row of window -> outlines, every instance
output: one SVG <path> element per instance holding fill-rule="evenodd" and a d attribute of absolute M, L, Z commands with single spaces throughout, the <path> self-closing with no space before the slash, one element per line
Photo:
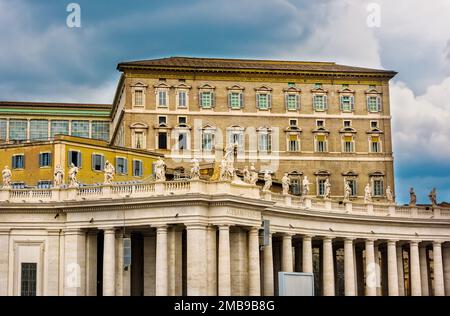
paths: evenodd
<path fill-rule="evenodd" d="M 284 105 L 287 111 L 296 111 L 301 109 L 301 93 L 299 89 L 295 88 L 295 84 L 291 83 L 287 89 L 284 89 Z M 201 109 L 211 109 L 215 107 L 215 88 L 207 84 L 199 87 L 198 102 Z M 321 84 L 318 82 L 313 90 L 312 105 L 314 111 L 326 111 L 328 108 L 328 95 L 327 91 L 323 89 Z M 355 109 L 355 99 L 354 92 L 349 89 L 347 85 L 343 85 L 342 90 L 339 91 L 339 107 L 342 112 L 353 112 Z M 255 95 L 256 99 L 255 104 L 259 110 L 268 110 L 272 108 L 272 89 L 266 86 L 256 89 Z M 228 107 L 235 110 L 244 108 L 244 88 L 237 85 L 228 88 Z M 372 113 L 381 112 L 382 108 L 382 99 L 381 94 L 377 91 L 375 86 L 369 86 L 369 90 L 366 93 L 366 99 L 367 111 Z M 159 107 L 169 107 L 169 88 L 165 84 L 156 88 L 156 105 Z M 187 108 L 189 97 L 189 88 L 176 88 L 176 106 L 179 108 Z M 145 107 L 145 89 L 142 85 L 134 88 L 133 107 Z"/>
<path fill-rule="evenodd" d="M 80 137 L 97 139 L 107 141 L 109 141 L 109 122 L 105 121 L 71 120 L 55 120 L 33 119 L 29 120 L 15 119 L 0 119 L 0 140 L 7 141 L 27 141 L 25 140 L 33 141 L 46 140 L 54 138 L 54 136 L 59 134 L 76 136 Z"/>

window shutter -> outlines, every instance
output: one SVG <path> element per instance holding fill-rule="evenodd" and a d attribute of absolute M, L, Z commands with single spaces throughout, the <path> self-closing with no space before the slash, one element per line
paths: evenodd
<path fill-rule="evenodd" d="M 103 155 L 99 156 L 101 157 L 101 163 L 100 167 L 101 171 L 104 171 L 104 156 Z"/>
<path fill-rule="evenodd" d="M 340 104 L 340 110 L 343 111 L 343 98 L 342 94 L 339 98 L 340 102 L 339 100 Z"/>
<path fill-rule="evenodd" d="M 116 157 L 115 160 L 115 167 L 118 173 L 119 173 L 119 162 L 120 158 Z"/>
<path fill-rule="evenodd" d="M 244 108 L 244 96 L 242 91 L 239 95 L 240 97 L 240 107 L 243 108 Z"/>
<path fill-rule="evenodd" d="M 354 96 L 352 96 L 354 95 L 350 96 L 350 100 L 351 110 L 354 111 L 355 110 L 354 103 Z"/>
<path fill-rule="evenodd" d="M 81 168 L 82 166 L 82 159 L 81 152 L 77 152 L 77 154 L 78 166 L 76 167 Z"/>
<path fill-rule="evenodd" d="M 201 92 L 199 92 L 198 103 L 201 108 L 202 106 L 202 97 L 203 93 Z"/>
<path fill-rule="evenodd" d="M 382 110 L 382 100 L 381 96 L 377 96 L 377 109 L 380 113 Z"/>
<path fill-rule="evenodd" d="M 324 95 L 324 109 L 327 110 L 328 108 L 327 95 Z"/>
<path fill-rule="evenodd" d="M 370 104 L 369 99 L 370 101 L 370 96 L 367 96 L 366 99 L 367 111 L 370 112 Z"/>
<path fill-rule="evenodd" d="M 133 176 L 136 176 L 136 160 L 132 160 L 132 172 Z M 154 163 L 152 169 L 154 173 Z"/>
<path fill-rule="evenodd" d="M 267 97 L 268 108 L 271 109 L 272 105 L 272 97 L 270 93 L 269 94 L 268 92 Z"/>
<path fill-rule="evenodd" d="M 259 110 L 260 107 L 259 104 L 259 95 L 260 94 L 256 93 L 256 106 Z"/>
<path fill-rule="evenodd" d="M 12 168 L 15 168 L 16 167 L 15 162 L 15 156 L 12 156 L 12 158 L 11 162 Z"/>
<path fill-rule="evenodd" d="M 289 110 L 289 102 L 288 104 L 289 94 L 287 93 L 285 93 L 285 106 L 286 110 Z"/>
<path fill-rule="evenodd" d="M 270 151 L 271 151 L 272 139 L 272 135 L 273 134 L 269 133 L 267 135 L 267 142 L 268 142 L 267 146 L 267 150 Z"/>
<path fill-rule="evenodd" d="M 43 164 L 43 155 L 41 152 L 39 155 L 39 166 L 42 166 Z"/>
<path fill-rule="evenodd" d="M 72 161 L 71 162 L 72 156 L 73 151 L 72 153 L 72 151 L 68 151 L 68 159 L 67 160 L 69 168 L 70 166 L 70 165 Z"/>
<path fill-rule="evenodd" d="M 314 111 L 316 109 L 315 105 L 315 101 L 316 97 L 314 94 L 312 97 L 312 107 Z"/>
<path fill-rule="evenodd" d="M 299 110 L 300 110 L 300 94 L 296 94 L 296 99 L 295 97 L 296 103 L 296 109 Z"/>
<path fill-rule="evenodd" d="M 228 107 L 231 108 L 232 108 L 231 99 L 231 95 L 232 95 L 230 91 L 228 94 Z"/>
<path fill-rule="evenodd" d="M 95 154 L 91 154 L 91 166 L 92 170 L 95 170 Z"/>
<path fill-rule="evenodd" d="M 48 155 L 48 161 L 50 167 L 52 164 L 52 155 L 50 152 Z"/>
<path fill-rule="evenodd" d="M 215 106 L 215 93 L 213 92 L 212 91 L 210 95 L 211 99 L 211 107 L 214 108 Z"/>
<path fill-rule="evenodd" d="M 124 167 L 124 173 L 127 174 L 128 174 L 128 161 L 127 159 L 123 159 Z"/>

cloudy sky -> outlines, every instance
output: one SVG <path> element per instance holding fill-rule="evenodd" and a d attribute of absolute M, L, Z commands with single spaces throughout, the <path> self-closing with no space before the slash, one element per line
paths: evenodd
<path fill-rule="evenodd" d="M 425 1 L 421 0 L 317 0 L 313 1 L 293 0 L 187 0 L 77 1 L 81 8 L 81 28 L 68 28 L 66 24 L 68 0 L 0 0 L 0 100 L 64 101 L 71 102 L 111 102 L 119 74 L 114 67 L 121 61 L 179 55 L 217 57 L 259 58 L 330 61 L 346 64 L 396 70 L 400 74 L 391 82 L 391 102 L 393 118 L 396 184 L 398 202 L 408 202 L 408 187 L 415 186 L 419 202 L 427 202 L 426 196 L 434 185 L 438 190 L 438 200 L 450 200 L 450 0 Z M 379 28 L 375 15 L 380 8 Z"/>

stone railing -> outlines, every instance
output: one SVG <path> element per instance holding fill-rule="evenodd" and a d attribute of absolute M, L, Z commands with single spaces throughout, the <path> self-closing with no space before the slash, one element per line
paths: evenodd
<path fill-rule="evenodd" d="M 341 202 L 307 196 L 303 197 L 287 195 L 268 191 L 261 191 L 259 187 L 250 185 L 225 181 L 180 180 L 172 181 L 134 183 L 116 183 L 109 185 L 102 185 L 82 186 L 78 188 L 61 188 L 39 189 L 35 188 L 19 189 L 0 189 L 0 207 L 3 202 L 16 203 L 42 203 L 93 200 L 154 197 L 168 195 L 204 194 L 211 195 L 230 195 L 254 199 L 259 199 L 272 202 L 275 207 L 286 207 L 299 210 L 307 210 L 313 212 L 322 212 L 383 217 L 417 218 L 426 219 L 450 219 L 450 209 L 436 207 L 432 208 L 421 207 L 399 206 L 393 204 L 379 203 L 363 203 Z"/>

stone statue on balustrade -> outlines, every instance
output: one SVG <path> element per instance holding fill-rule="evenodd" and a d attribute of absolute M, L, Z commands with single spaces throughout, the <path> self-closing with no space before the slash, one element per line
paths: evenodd
<path fill-rule="evenodd" d="M 230 143 L 225 150 L 225 152 L 224 156 L 225 160 L 230 161 L 234 161 L 236 153 L 236 150 L 238 146 L 238 143 L 236 142 L 234 143 Z"/>
<path fill-rule="evenodd" d="M 434 208 L 437 204 L 437 199 L 436 188 L 433 188 L 429 195 L 428 194 L 431 203 Z"/>
<path fill-rule="evenodd" d="M 371 195 L 372 190 L 370 185 L 371 184 L 367 183 L 364 190 L 364 203 L 368 203 L 372 202 L 372 193 Z"/>
<path fill-rule="evenodd" d="M 411 187 L 409 193 L 410 198 L 410 202 L 409 205 L 412 206 L 416 206 L 416 203 L 417 199 L 416 195 L 414 191 L 414 188 Z"/>
<path fill-rule="evenodd" d="M 265 192 L 269 192 L 272 185 L 272 177 L 270 173 L 266 170 L 264 174 L 264 180 L 265 182 L 262 191 Z"/>
<path fill-rule="evenodd" d="M 258 172 L 257 172 L 255 167 L 253 163 L 252 163 L 250 167 L 250 184 L 255 185 L 256 185 L 256 184 L 258 180 Z"/>
<path fill-rule="evenodd" d="M 329 200 L 331 195 L 331 184 L 329 180 L 329 178 L 327 178 L 324 183 L 324 199 L 325 199 Z"/>
<path fill-rule="evenodd" d="M 56 188 L 60 188 L 64 183 L 64 170 L 59 163 L 55 168 L 54 177 L 54 185 Z"/>
<path fill-rule="evenodd" d="M 350 196 L 352 191 L 349 181 L 347 181 L 345 182 L 344 193 L 344 202 L 346 202 L 350 201 Z"/>
<path fill-rule="evenodd" d="M 8 166 L 5 166 L 2 172 L 3 186 L 4 189 L 10 188 L 11 186 L 11 181 L 12 173 Z"/>
<path fill-rule="evenodd" d="M 108 185 L 112 183 L 113 177 L 114 179 L 115 170 L 114 166 L 107 160 L 105 163 L 104 170 L 104 184 Z"/>
<path fill-rule="evenodd" d="M 284 195 L 288 195 L 289 193 L 289 189 L 291 182 L 291 180 L 287 173 L 285 173 L 281 180 L 282 184 L 282 194 Z"/>
<path fill-rule="evenodd" d="M 394 203 L 394 196 L 391 188 L 389 187 L 391 186 L 387 186 L 386 191 L 386 198 L 389 204 L 390 203 Z"/>
<path fill-rule="evenodd" d="M 222 181 L 230 180 L 230 178 L 228 176 L 228 163 L 225 157 L 223 157 L 221 161 L 219 169 L 220 169 L 219 180 Z"/>
<path fill-rule="evenodd" d="M 73 188 L 77 188 L 79 185 L 79 183 L 77 179 L 77 175 L 79 171 L 79 169 L 80 168 L 76 167 L 72 162 L 69 169 L 69 187 Z"/>
<path fill-rule="evenodd" d="M 245 166 L 243 170 L 243 180 L 244 182 L 249 184 L 251 181 L 251 175 L 249 171 L 247 166 Z"/>
<path fill-rule="evenodd" d="M 309 195 L 310 189 L 309 190 L 310 183 L 307 177 L 308 176 L 304 176 L 303 180 L 302 181 L 302 195 L 305 196 Z"/>
<path fill-rule="evenodd" d="M 200 167 L 198 159 L 194 158 L 192 161 L 192 166 L 190 172 L 190 176 L 191 180 L 198 180 L 200 177 Z"/>
<path fill-rule="evenodd" d="M 155 164 L 155 177 L 156 181 L 166 181 L 166 177 L 165 175 L 166 169 L 166 165 L 163 159 L 162 160 L 161 156 Z"/>

